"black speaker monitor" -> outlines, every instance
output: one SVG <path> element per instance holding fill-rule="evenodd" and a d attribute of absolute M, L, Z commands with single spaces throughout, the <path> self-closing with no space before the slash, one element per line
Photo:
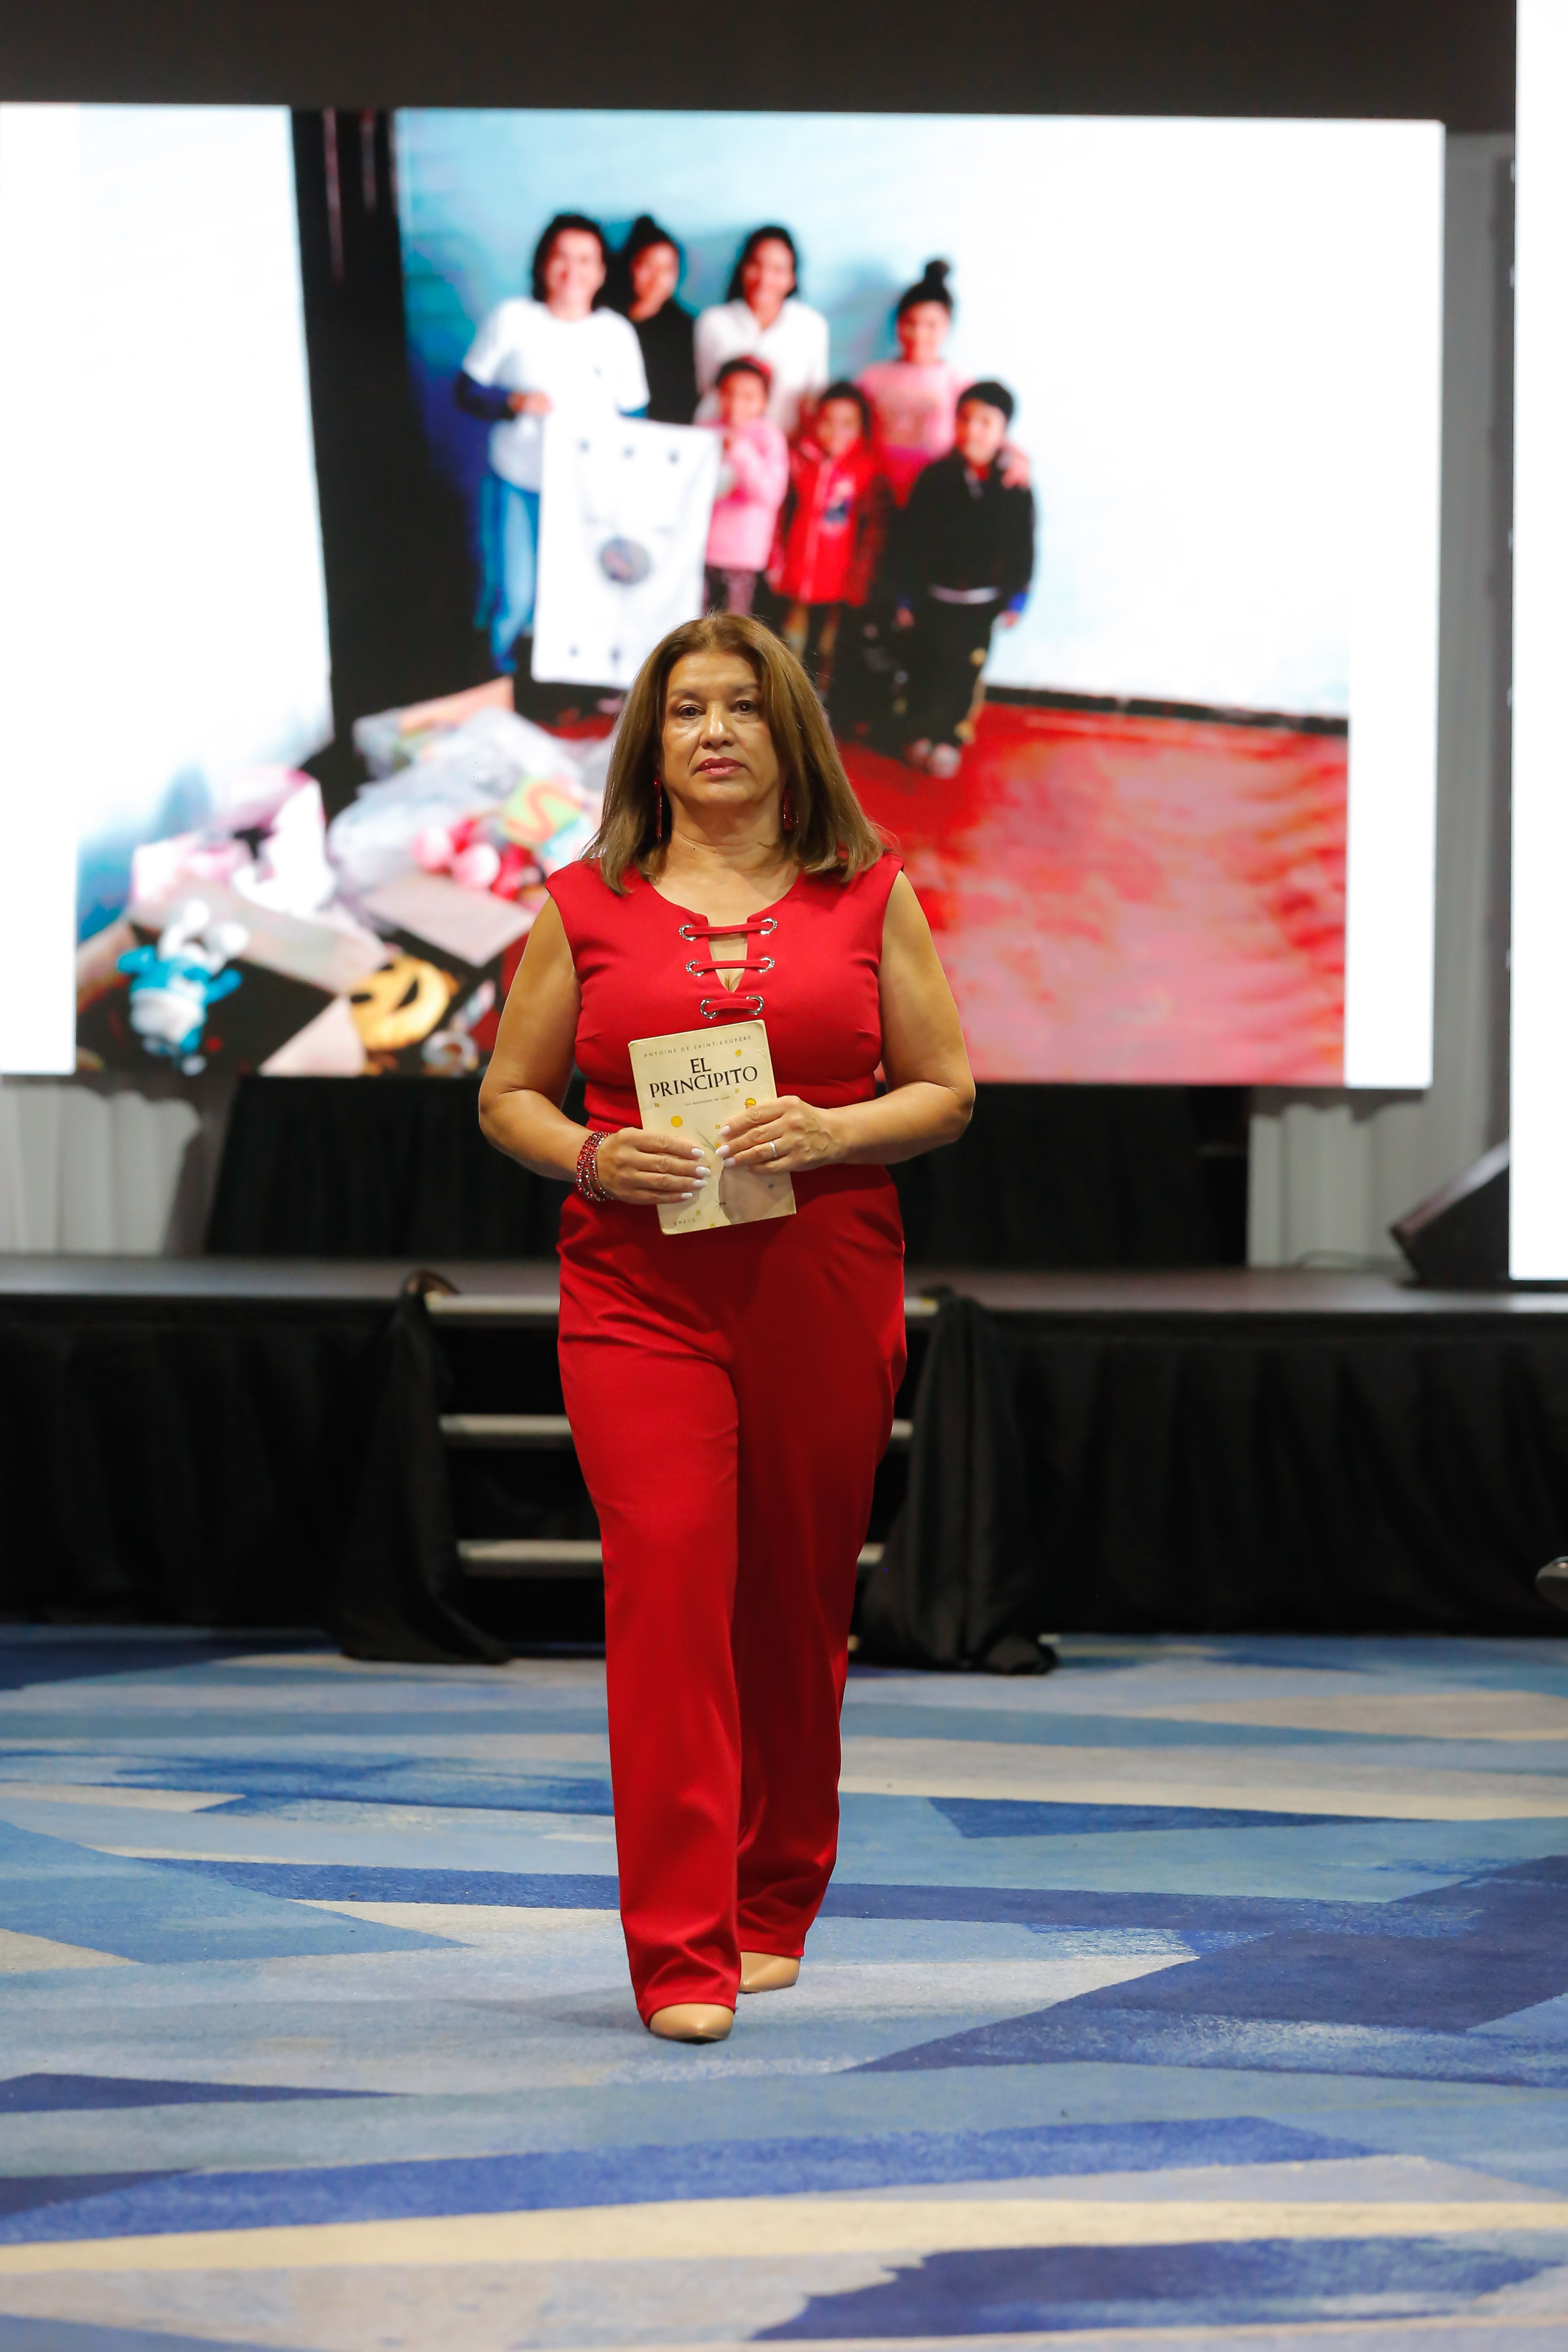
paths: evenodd
<path fill-rule="evenodd" d="M 1459 1289 L 1494 1288 L 1509 1280 L 1509 1185 L 1510 1143 L 1506 1140 L 1488 1150 L 1474 1165 L 1394 1223 L 1389 1230 L 1421 1283 L 1429 1286 Z"/>

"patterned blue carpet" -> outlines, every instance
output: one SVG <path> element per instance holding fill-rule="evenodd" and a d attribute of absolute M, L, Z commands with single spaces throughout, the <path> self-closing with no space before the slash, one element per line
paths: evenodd
<path fill-rule="evenodd" d="M 618 1937 L 600 1664 L 577 1659 L 446 1672 L 356 1665 L 307 1644 L 10 1629 L 0 1644 L 0 2352 L 152 2352 L 193 2345 L 356 2352 L 777 2344 L 1296 2347 L 1458 2352 L 1568 2347 L 1568 1654 L 1552 1643 L 1266 1640 L 1068 1643 L 1064 1672 L 1042 1683 L 857 1673 L 846 1708 L 845 1834 L 837 1875 L 795 1991 L 745 2001 L 727 2046 L 687 2051 L 653 2042 L 634 2014 Z"/>

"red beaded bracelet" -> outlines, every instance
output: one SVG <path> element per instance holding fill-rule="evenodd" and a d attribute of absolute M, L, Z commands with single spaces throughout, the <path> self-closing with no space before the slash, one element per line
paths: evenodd
<path fill-rule="evenodd" d="M 577 1157 L 574 1182 L 576 1190 L 584 1199 L 595 1205 L 606 1204 L 616 1198 L 598 1177 L 597 1156 L 599 1145 L 612 1130 L 591 1129 Z"/>

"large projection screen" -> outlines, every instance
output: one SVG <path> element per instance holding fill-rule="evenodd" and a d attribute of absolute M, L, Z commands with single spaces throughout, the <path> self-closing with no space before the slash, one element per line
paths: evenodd
<path fill-rule="evenodd" d="M 62 108 L 0 112 L 0 291 L 46 354 L 111 350 L 115 382 L 64 362 L 5 372 L 0 476 L 9 722 L 0 778 L 25 852 L 6 872 L 0 1066 L 67 1069 L 81 1069 L 448 1076 L 480 1067 L 550 872 L 592 840 L 620 693 L 662 629 L 741 592 L 807 655 L 854 783 L 921 893 L 983 1080 L 1417 1087 L 1430 1082 L 1443 131 L 1427 123 L 450 110 L 326 119 L 268 109 Z M 743 257 L 765 223 L 792 252 L 790 310 L 736 473 L 736 390 L 711 381 L 719 356 L 750 350 Z M 642 409 L 656 372 L 631 306 L 631 243 L 651 214 L 678 249 L 669 318 L 691 390 Z M 547 225 L 568 214 L 607 278 L 578 318 L 550 310 Z M 315 466 L 328 495 L 342 679 L 376 678 L 332 712 Z M 400 579 L 396 660 L 365 660 L 364 580 Z M 972 383 L 1006 438 L 966 474 L 961 393 Z M 951 299 L 916 356 L 903 306 L 937 267 Z M 955 516 L 983 496 L 996 549 L 978 587 Z M 351 417 L 378 467 L 354 474 Z"/>
<path fill-rule="evenodd" d="M 1568 938 L 1568 771 L 1559 703 L 1568 658 L 1568 6 L 1563 0 L 1522 0 L 1519 19 L 1516 173 L 1514 583 L 1513 587 L 1510 1271 L 1517 1279 L 1568 1279 L 1568 1029 L 1564 942 Z"/>

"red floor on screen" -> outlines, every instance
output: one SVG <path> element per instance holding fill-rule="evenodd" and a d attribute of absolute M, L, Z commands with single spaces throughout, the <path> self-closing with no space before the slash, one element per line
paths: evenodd
<path fill-rule="evenodd" d="M 958 777 L 945 782 L 856 746 L 845 756 L 865 806 L 900 843 L 958 999 L 976 1076 L 984 1079 L 1318 1085 L 1342 1083 L 1347 739 L 1291 730 L 988 704 Z"/>

